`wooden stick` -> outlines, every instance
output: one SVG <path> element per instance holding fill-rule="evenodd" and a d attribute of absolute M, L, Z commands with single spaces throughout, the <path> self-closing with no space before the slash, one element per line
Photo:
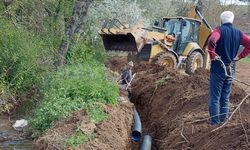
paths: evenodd
<path fill-rule="evenodd" d="M 228 119 L 220 126 L 216 128 L 211 131 L 212 132 L 216 131 L 222 128 L 227 124 L 238 109 L 240 109 L 240 108 L 243 103 L 250 95 L 250 93 L 248 93 L 247 96 L 245 96 L 237 107 L 232 113 Z"/>
<path fill-rule="evenodd" d="M 245 127 L 243 123 L 241 114 L 240 109 L 241 108 L 238 109 L 241 123 L 242 128 L 243 128 L 246 140 L 247 144 L 249 145 L 248 137 Z"/>
<path fill-rule="evenodd" d="M 182 120 L 182 124 L 181 135 L 188 144 L 189 142 L 185 136 L 183 134 L 184 126 L 184 122 Z"/>
<path fill-rule="evenodd" d="M 132 78 L 128 84 L 127 83 L 126 89 L 126 91 L 129 87 L 136 74 L 137 73 L 133 74 Z"/>

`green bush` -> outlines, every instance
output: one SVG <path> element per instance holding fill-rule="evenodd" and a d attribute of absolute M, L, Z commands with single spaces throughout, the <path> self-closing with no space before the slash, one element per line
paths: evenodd
<path fill-rule="evenodd" d="M 52 75 L 47 77 L 45 82 L 44 93 L 44 99 L 37 110 L 32 120 L 32 126 L 40 132 L 42 132 L 51 126 L 53 122 L 63 117 L 67 117 L 71 112 L 84 108 L 90 112 L 90 114 L 93 112 L 94 116 L 97 116 L 97 121 L 103 119 L 103 117 L 99 117 L 100 113 L 99 111 L 91 111 L 91 107 L 93 107 L 93 103 L 98 102 L 115 104 L 118 96 L 118 89 L 116 85 L 107 79 L 104 65 L 93 60 L 84 64 L 70 65 L 60 69 Z"/>
<path fill-rule="evenodd" d="M 15 91 L 18 90 L 25 91 L 30 89 L 33 85 L 38 84 L 41 78 L 39 70 L 38 60 L 41 47 L 40 48 L 39 42 L 35 36 L 20 28 L 15 27 L 7 23 L 2 22 L 0 28 L 0 47 L 1 51 L 0 56 L 0 77 L 8 88 Z"/>
<path fill-rule="evenodd" d="M 83 42 L 79 42 L 79 43 L 71 47 L 68 54 L 67 58 L 67 62 L 71 63 L 69 64 L 81 63 L 85 63 L 87 61 L 92 61 L 93 59 L 99 61 L 99 62 L 103 62 L 105 57 L 106 52 L 105 51 L 103 47 L 103 46 L 96 44 L 97 45 L 92 45 L 88 43 Z"/>

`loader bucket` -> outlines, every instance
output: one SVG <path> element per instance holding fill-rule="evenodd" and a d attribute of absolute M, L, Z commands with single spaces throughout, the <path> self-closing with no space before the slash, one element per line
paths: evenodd
<path fill-rule="evenodd" d="M 103 34 L 101 35 L 105 49 L 108 51 L 110 50 L 121 51 L 138 51 L 137 45 L 136 41 L 134 37 L 131 33 L 127 33 L 129 34 Z"/>

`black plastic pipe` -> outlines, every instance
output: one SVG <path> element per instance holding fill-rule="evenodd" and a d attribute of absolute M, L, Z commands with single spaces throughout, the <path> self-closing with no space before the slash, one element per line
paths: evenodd
<path fill-rule="evenodd" d="M 142 127 L 140 117 L 137 111 L 135 109 L 134 114 L 134 121 L 132 133 L 132 140 L 137 141 L 139 141 L 141 137 L 142 131 Z"/>
<path fill-rule="evenodd" d="M 145 135 L 142 143 L 140 146 L 140 150 L 151 150 L 152 140 L 151 136 L 149 135 Z"/>

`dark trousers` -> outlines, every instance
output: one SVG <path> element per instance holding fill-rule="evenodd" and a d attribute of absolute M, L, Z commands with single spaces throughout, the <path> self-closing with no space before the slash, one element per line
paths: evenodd
<path fill-rule="evenodd" d="M 225 121 L 228 117 L 229 109 L 229 101 L 232 84 L 233 80 L 232 78 L 225 75 L 225 72 L 221 71 L 221 70 L 217 72 L 212 70 L 211 74 L 210 72 L 209 92 L 209 112 L 211 119 L 211 125 L 215 125 Z M 229 70 L 227 74 L 233 77 L 235 68 L 234 70 L 234 67 L 231 73 L 231 70 L 229 74 Z"/>
<path fill-rule="evenodd" d="M 128 94 L 128 99 L 131 100 L 132 96 L 132 91 L 129 87 L 127 90 Z"/>

